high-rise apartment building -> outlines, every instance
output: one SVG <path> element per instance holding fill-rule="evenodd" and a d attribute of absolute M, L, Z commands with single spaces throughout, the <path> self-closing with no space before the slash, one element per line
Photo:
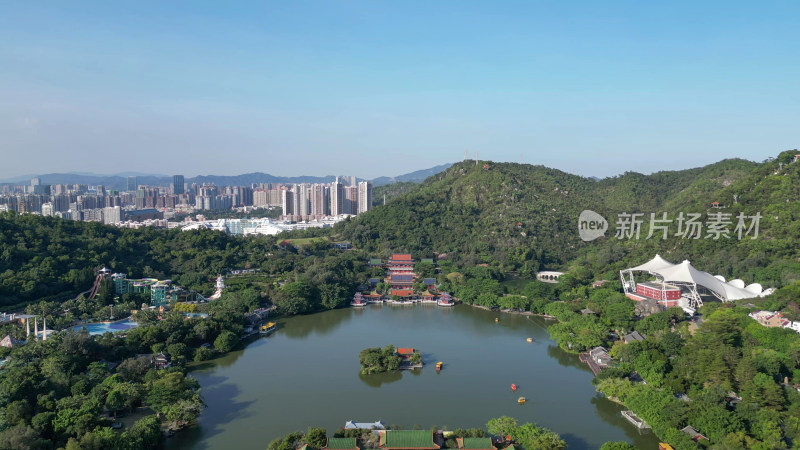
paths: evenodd
<path fill-rule="evenodd" d="M 343 214 L 349 214 L 354 215 L 358 214 L 358 186 L 349 186 L 344 188 Z"/>
<path fill-rule="evenodd" d="M 304 183 L 302 184 L 296 185 L 296 189 L 300 189 L 297 195 L 298 204 L 296 207 L 296 214 L 302 216 L 306 216 L 310 214 L 310 188 L 311 187 Z"/>
<path fill-rule="evenodd" d="M 173 178 L 173 194 L 181 194 L 185 193 L 184 180 L 184 176 L 182 175 L 174 175 Z"/>
<path fill-rule="evenodd" d="M 330 215 L 338 215 L 343 214 L 344 206 L 344 187 L 337 177 L 335 182 L 331 183 L 330 188 Z"/>
<path fill-rule="evenodd" d="M 329 211 L 328 186 L 320 184 L 313 184 L 311 190 L 310 203 L 311 201 L 310 215 L 319 217 L 328 215 Z"/>
<path fill-rule="evenodd" d="M 136 176 L 130 176 L 128 177 L 127 178 L 127 188 L 126 190 L 130 192 L 136 191 L 138 187 L 137 178 Z"/>
<path fill-rule="evenodd" d="M 107 207 L 103 208 L 103 223 L 108 224 L 115 224 L 121 222 L 121 210 L 120 206 L 114 206 L 112 207 Z"/>
<path fill-rule="evenodd" d="M 358 212 L 359 214 L 370 210 L 372 202 L 372 183 L 365 181 L 361 181 L 363 182 L 358 183 Z"/>
<path fill-rule="evenodd" d="M 296 208 L 297 203 L 296 198 L 296 191 L 297 187 L 296 185 L 291 188 L 288 188 L 281 191 L 282 200 L 281 204 L 282 210 L 282 214 L 286 216 L 293 216 L 297 215 Z"/>

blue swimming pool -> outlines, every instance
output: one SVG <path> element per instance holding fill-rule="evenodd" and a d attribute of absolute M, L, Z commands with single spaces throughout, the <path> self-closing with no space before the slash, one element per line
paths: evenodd
<path fill-rule="evenodd" d="M 78 325 L 71 328 L 77 331 L 85 327 L 91 335 L 100 335 L 106 332 L 112 332 L 124 331 L 138 326 L 138 323 L 129 319 L 113 322 L 105 322 L 86 324 Z"/>

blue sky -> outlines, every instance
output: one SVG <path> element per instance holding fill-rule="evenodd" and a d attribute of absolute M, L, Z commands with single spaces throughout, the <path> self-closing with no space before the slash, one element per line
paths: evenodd
<path fill-rule="evenodd" d="M 800 122 L 800 39 L 796 30 L 800 2 L 442 1 L 127 2 L 35 1 L 0 2 L 0 179 L 22 174 L 76 171 L 230 174 L 260 171 L 283 175 L 351 173 L 364 178 L 402 173 L 462 159 L 465 150 L 484 159 L 541 164 L 584 175 L 610 176 L 629 170 L 643 172 L 694 167 L 734 156 L 758 161 L 798 145 Z"/>

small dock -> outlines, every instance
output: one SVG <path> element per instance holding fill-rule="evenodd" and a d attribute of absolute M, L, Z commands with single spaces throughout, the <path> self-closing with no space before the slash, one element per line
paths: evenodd
<path fill-rule="evenodd" d="M 632 424 L 639 430 L 650 429 L 650 426 L 644 421 L 636 415 L 632 410 L 626 410 L 621 412 L 622 417 L 629 421 Z"/>

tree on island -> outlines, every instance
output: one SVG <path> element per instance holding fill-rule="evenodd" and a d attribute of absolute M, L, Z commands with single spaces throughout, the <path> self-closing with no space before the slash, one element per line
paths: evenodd
<path fill-rule="evenodd" d="M 361 374 L 368 374 L 379 373 L 399 369 L 402 358 L 396 354 L 394 346 L 390 345 L 382 349 L 378 347 L 374 348 L 369 348 L 362 350 L 359 354 L 359 360 L 361 364 Z"/>
<path fill-rule="evenodd" d="M 558 434 L 546 428 L 530 423 L 519 425 L 516 419 L 506 416 L 492 419 L 487 423 L 487 428 L 490 434 L 502 438 L 509 437 L 523 448 L 527 450 L 540 449 L 552 449 L 557 450 L 566 448 L 566 443 Z"/>

